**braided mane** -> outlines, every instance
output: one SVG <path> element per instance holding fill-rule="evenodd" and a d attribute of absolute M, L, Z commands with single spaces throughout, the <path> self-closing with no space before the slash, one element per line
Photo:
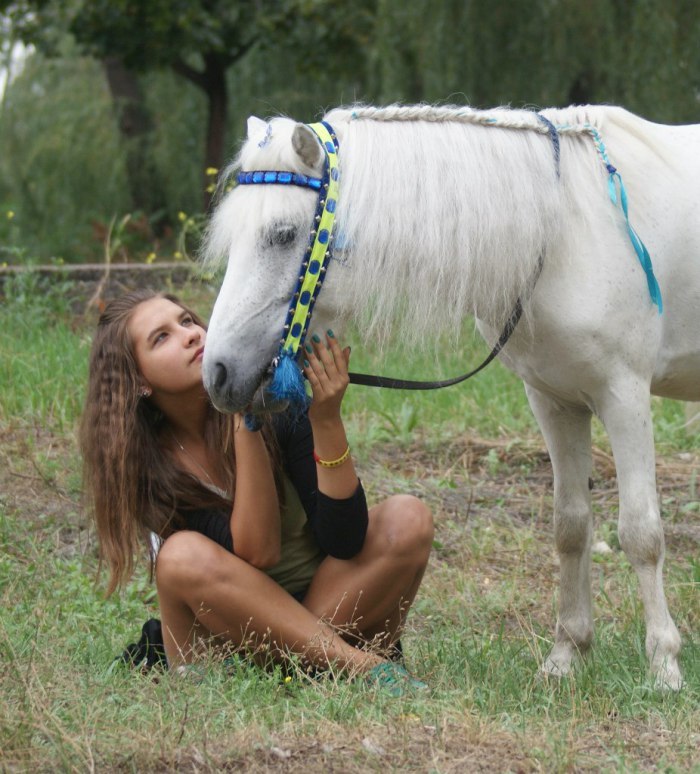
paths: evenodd
<path fill-rule="evenodd" d="M 480 110 L 465 106 L 437 106 L 428 104 L 408 105 L 393 104 L 381 107 L 359 105 L 348 108 L 338 108 L 331 111 L 324 118 L 331 123 L 335 120 L 368 120 L 380 122 L 399 122 L 460 123 L 484 126 L 497 126 L 501 128 L 512 129 L 529 130 L 544 134 L 548 134 L 548 129 L 537 117 L 537 113 L 530 110 L 516 110 L 505 107 L 486 110 Z M 590 126 L 597 127 L 599 112 L 586 107 L 565 110 L 544 110 L 541 114 L 549 117 L 556 116 L 571 117 L 574 110 L 575 123 L 555 123 L 558 133 L 571 135 L 588 133 Z"/>

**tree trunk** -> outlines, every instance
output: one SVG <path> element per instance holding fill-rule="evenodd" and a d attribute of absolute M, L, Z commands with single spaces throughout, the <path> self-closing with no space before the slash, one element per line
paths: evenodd
<path fill-rule="evenodd" d="M 207 168 L 214 168 L 220 170 L 225 160 L 225 144 L 228 103 L 228 96 L 226 84 L 226 73 L 227 65 L 222 58 L 216 55 L 207 55 L 204 59 L 205 64 L 204 77 L 204 89 L 208 97 L 208 115 L 205 150 L 205 166 L 203 183 L 204 193 L 204 212 L 208 210 L 211 203 L 213 193 L 210 189 L 214 178 L 206 173 Z"/>
<path fill-rule="evenodd" d="M 141 212 L 150 219 L 155 216 L 155 230 L 160 232 L 166 224 L 166 203 L 152 148 L 153 142 L 153 132 L 151 118 L 146 107 L 138 78 L 135 73 L 127 68 L 121 59 L 114 57 L 107 57 L 103 61 L 107 81 L 117 113 L 119 129 L 126 146 L 127 162 L 127 175 L 133 210 Z"/>

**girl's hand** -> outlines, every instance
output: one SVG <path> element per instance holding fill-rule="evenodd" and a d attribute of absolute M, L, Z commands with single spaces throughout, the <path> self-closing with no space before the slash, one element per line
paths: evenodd
<path fill-rule="evenodd" d="M 343 398 L 349 382 L 348 369 L 351 348 L 341 348 L 333 333 L 329 330 L 324 344 L 317 335 L 311 336 L 311 342 L 305 346 L 304 372 L 312 388 L 312 402 L 308 412 L 308 417 L 312 427 L 318 487 L 319 491 L 331 498 L 342 499 L 350 497 L 357 490 L 358 480 L 351 455 L 345 455 L 349 449 L 348 442 L 340 411 Z M 324 465 L 322 461 L 338 461 L 342 456 L 345 460 L 337 466 Z"/>
<path fill-rule="evenodd" d="M 328 330 L 324 344 L 315 333 L 305 346 L 303 371 L 311 386 L 312 392 L 312 401 L 309 411 L 309 418 L 312 423 L 338 419 L 340 415 L 340 407 L 349 382 L 348 369 L 350 354 L 350 346 L 342 349 L 332 331 Z"/>

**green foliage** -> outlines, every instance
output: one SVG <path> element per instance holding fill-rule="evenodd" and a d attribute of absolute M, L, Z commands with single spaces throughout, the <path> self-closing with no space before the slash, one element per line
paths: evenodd
<path fill-rule="evenodd" d="M 0 422 L 21 421 L 28 426 L 39 425 L 65 429 L 73 427 L 82 405 L 90 337 L 77 335 L 71 324 L 67 292 L 69 284 L 59 276 L 50 281 L 42 280 L 36 272 L 29 269 L 21 274 L 4 279 L 4 297 L 0 319 L 7 326 L 0 338 L 0 357 L 4 365 L 0 372 Z"/>
<path fill-rule="evenodd" d="M 111 213 L 126 210 L 124 167 L 110 101 L 98 66 L 94 61 L 74 57 L 46 60 L 36 55 L 29 58 L 23 70 L 6 93 L 0 114 L 0 133 L 3 149 L 0 159 L 0 213 L 14 212 L 14 219 L 0 218 L 0 236 L 3 247 L 20 246 L 29 254 L 46 260 L 52 256 L 73 260 L 93 257 L 102 247 L 92 228 Z"/>
<path fill-rule="evenodd" d="M 41 51 L 46 55 L 57 56 L 64 52 L 65 35 L 70 19 L 82 0 L 23 0 L 0 0 L 0 14 L 3 43 L 20 41 Z"/>
<path fill-rule="evenodd" d="M 540 106 L 585 102 L 618 103 L 657 122 L 697 121 L 700 80 L 700 6 L 693 0 L 591 0 L 535 0 L 447 0 L 398 3 L 393 0 L 363 0 L 349 4 L 320 0 L 266 0 L 257 3 L 190 0 L 1 0 L 0 44 L 6 62 L 13 41 L 24 40 L 53 58 L 30 55 L 24 72 L 9 85 L 0 116 L 0 212 L 16 212 L 14 224 L 0 217 L 0 244 L 21 246 L 43 259 L 53 255 L 76 261 L 99 256 L 102 246 L 92 238 L 92 222 L 104 225 L 129 213 L 173 225 L 177 211 L 192 213 L 202 209 L 203 167 L 214 165 L 204 149 L 210 103 L 201 86 L 212 89 L 212 75 L 226 73 L 226 91 L 232 98 L 227 120 L 227 154 L 237 150 L 247 115 L 291 114 L 309 122 L 326 108 L 340 103 L 410 101 L 465 102 L 484 107 L 500 103 Z M 112 104 L 99 66 L 79 56 L 86 51 L 97 57 L 118 57 L 139 72 L 144 106 L 152 127 L 142 141 L 154 164 L 153 182 L 159 196 L 144 197 L 166 211 L 150 212 L 132 203 L 133 149 L 118 134 L 122 106 Z M 166 253 L 170 232 L 160 235 Z"/>
<path fill-rule="evenodd" d="M 199 57 L 216 56 L 228 63 L 235 61 L 251 44 L 257 33 L 256 25 L 261 6 L 256 3 L 221 0 L 204 3 L 196 0 L 91 0 L 82 3 L 71 20 L 70 29 L 85 49 L 96 57 L 117 56 L 131 69 L 144 70 L 155 67 L 166 67 L 194 55 Z"/>
<path fill-rule="evenodd" d="M 547 106 L 591 102 L 620 104 L 657 122 L 698 121 L 697 89 L 700 84 L 700 8 L 690 0 L 638 0 L 634 2 L 603 0 L 582 3 L 577 0 L 536 0 L 484 0 L 431 2 L 424 0 L 400 6 L 390 0 L 379 0 L 377 14 L 377 32 L 373 54 L 377 78 L 372 88 L 380 102 L 397 99 L 464 102 L 483 107 L 499 104 Z"/>

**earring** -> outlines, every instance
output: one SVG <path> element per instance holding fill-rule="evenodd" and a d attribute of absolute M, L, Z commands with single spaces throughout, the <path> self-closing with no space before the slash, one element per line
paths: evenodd
<path fill-rule="evenodd" d="M 147 398 L 151 396 L 152 392 L 151 388 L 147 387 L 141 387 L 139 391 L 139 396 L 141 397 L 145 397 Z"/>

